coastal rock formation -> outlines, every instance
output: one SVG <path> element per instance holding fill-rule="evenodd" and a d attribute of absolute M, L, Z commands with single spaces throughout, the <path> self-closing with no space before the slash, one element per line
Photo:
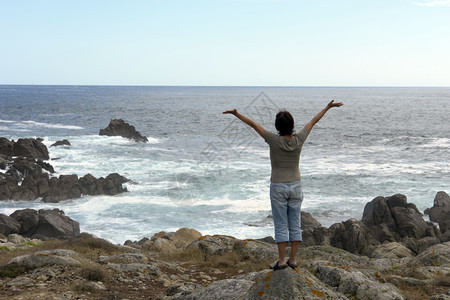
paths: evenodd
<path fill-rule="evenodd" d="M 107 127 L 99 130 L 99 135 L 114 136 L 121 136 L 133 140 L 137 142 L 148 142 L 147 137 L 141 135 L 139 131 L 136 130 L 134 126 L 133 126 L 121 119 L 112 119 Z"/>
<path fill-rule="evenodd" d="M 352 253 L 364 255 L 371 257 L 372 255 L 379 256 L 379 251 L 391 251 L 393 255 L 406 255 L 404 249 L 388 250 L 383 248 L 380 244 L 387 243 L 398 243 L 390 245 L 393 246 L 399 244 L 415 254 L 419 254 L 424 250 L 431 246 L 448 240 L 433 223 L 425 221 L 422 215 L 414 204 L 408 203 L 406 196 L 399 194 L 386 198 L 381 196 L 377 197 L 370 202 L 366 204 L 361 221 L 350 219 L 344 222 L 334 224 L 329 228 L 322 227 L 308 228 L 303 231 L 303 246 L 321 245 L 326 246 L 332 246 L 343 249 Z M 443 215 L 442 227 L 446 228 L 445 222 L 450 222 L 448 218 Z M 448 237 L 450 237 L 450 232 L 448 231 Z"/>
<path fill-rule="evenodd" d="M 41 210 L 37 211 L 33 209 L 16 210 L 10 217 L 16 220 L 20 225 L 20 229 L 18 233 L 25 237 L 41 239 L 41 240 L 52 239 L 62 239 L 79 236 L 80 232 L 79 223 L 70 218 L 65 216 L 64 212 L 58 209 L 48 210 Z"/>
<path fill-rule="evenodd" d="M 3 137 L 0 137 L 0 154 L 8 156 L 19 156 L 38 159 L 45 160 L 49 160 L 49 155 L 47 147 L 42 143 L 42 139 L 24 138 L 20 139 L 16 142 L 13 140 L 9 140 Z"/>
<path fill-rule="evenodd" d="M 55 173 L 54 168 L 48 163 L 41 159 L 48 159 L 48 151 L 46 147 L 40 139 L 20 139 L 16 142 L 4 138 L 0 138 L 0 169 L 6 171 L 0 173 L 0 200 L 34 200 L 40 198 L 45 202 L 57 202 L 70 199 L 78 198 L 84 195 L 114 195 L 128 191 L 122 185 L 130 180 L 116 173 L 109 174 L 106 178 L 101 177 L 97 179 L 89 173 L 79 179 L 77 175 L 61 175 L 58 177 L 52 177 L 51 174 Z"/>
<path fill-rule="evenodd" d="M 439 223 L 439 230 L 443 233 L 442 240 L 446 241 L 450 241 L 450 197 L 445 191 L 441 191 L 436 194 L 434 199 L 434 203 L 432 208 L 426 209 L 424 213 L 429 215 L 431 221 Z"/>
<path fill-rule="evenodd" d="M 385 252 L 379 250 L 377 259 L 350 253 L 338 248 L 327 246 L 314 246 L 301 248 L 297 258 L 300 267 L 294 269 L 288 268 L 277 271 L 267 269 L 268 263 L 277 259 L 276 245 L 250 240 L 242 240 L 225 235 L 205 236 L 193 229 L 183 228 L 175 232 L 159 232 L 150 238 L 142 239 L 133 248 L 134 242 L 126 241 L 132 247 L 115 245 L 85 233 L 67 240 L 43 242 L 22 237 L 16 234 L 10 234 L 7 239 L 0 236 L 0 298 L 56 298 L 62 295 L 67 299 L 146 299 L 150 298 L 161 299 L 373 299 L 448 299 L 448 285 L 450 273 L 450 243 L 435 245 L 423 251 L 420 255 L 399 257 L 406 253 L 398 244 L 386 243 Z M 143 247 L 147 242 L 165 238 L 174 248 L 176 243 L 180 247 L 168 253 L 165 249 Z M 263 257 L 258 253 L 268 253 Z M 242 250 L 248 247 L 249 251 Z"/>
<path fill-rule="evenodd" d="M 71 144 L 67 139 L 63 139 L 65 140 L 57 141 L 50 146 L 50 147 L 61 146 L 71 146 Z"/>

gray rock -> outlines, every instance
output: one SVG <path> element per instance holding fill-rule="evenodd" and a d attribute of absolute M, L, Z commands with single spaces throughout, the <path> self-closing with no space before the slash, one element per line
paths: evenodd
<path fill-rule="evenodd" d="M 120 254 L 111 256 L 99 256 L 98 261 L 98 262 L 102 264 L 111 263 L 119 263 L 123 264 L 136 263 L 145 264 L 148 262 L 148 258 L 144 255 L 141 253 L 122 253 L 124 254 Z"/>
<path fill-rule="evenodd" d="M 187 292 L 183 292 L 178 296 L 172 299 L 201 300 L 208 300 L 213 299 L 218 300 L 241 299 L 251 299 L 249 298 L 242 298 L 252 286 L 254 282 L 249 280 L 243 279 L 224 279 L 213 283 L 205 288 L 198 289 L 192 292 L 188 291 Z"/>
<path fill-rule="evenodd" d="M 60 239 L 79 236 L 80 234 L 79 223 L 64 215 L 64 212 L 58 209 L 48 210 L 41 210 L 37 211 L 32 209 L 27 209 L 23 210 L 19 210 L 13 213 L 11 217 L 17 220 L 21 225 L 20 234 L 27 237 L 42 239 L 49 239 L 53 238 Z"/>
<path fill-rule="evenodd" d="M 391 299 L 394 300 L 400 300 L 404 299 L 403 295 L 399 291 L 394 285 L 387 283 L 382 284 L 380 283 L 364 283 L 358 287 L 356 297 L 357 299 L 372 300 L 370 299 L 385 300 Z"/>
<path fill-rule="evenodd" d="M 378 197 L 374 199 L 366 205 L 363 214 L 362 222 L 367 226 L 370 233 L 381 243 L 386 241 L 393 242 L 402 242 L 409 248 L 417 253 L 424 249 L 414 241 L 426 238 L 431 238 L 435 241 L 439 242 L 439 237 L 440 231 L 431 223 L 427 223 L 414 204 L 407 202 L 406 196 L 398 194 L 388 198 Z"/>
<path fill-rule="evenodd" d="M 411 265 L 431 266 L 436 265 L 446 265 L 450 266 L 450 242 L 446 242 L 441 244 L 435 245 L 427 249 L 423 252 L 416 256 L 411 263 Z"/>
<path fill-rule="evenodd" d="M 379 243 L 369 232 L 366 226 L 361 222 L 354 219 L 350 219 L 345 222 L 334 224 L 329 228 L 330 240 L 330 244 L 335 247 L 343 249 L 352 253 L 365 255 L 369 256 L 375 248 Z"/>
<path fill-rule="evenodd" d="M 219 235 L 212 235 L 214 236 L 206 235 L 208 236 L 203 236 L 189 245 L 186 249 L 198 249 L 207 255 L 211 256 L 229 252 L 233 251 L 234 244 L 239 240 L 231 236 Z"/>
<path fill-rule="evenodd" d="M 434 203 L 432 208 L 429 208 L 425 210 L 425 214 L 429 215 L 431 221 L 436 222 L 440 222 L 441 219 L 443 215 L 450 211 L 450 197 L 447 193 L 443 191 L 439 191 L 436 195 L 434 199 Z M 442 227 L 441 230 L 442 232 Z"/>
<path fill-rule="evenodd" d="M 71 144 L 67 139 L 63 139 L 65 140 L 57 141 L 50 146 L 50 147 L 61 146 L 71 146 Z"/>
<path fill-rule="evenodd" d="M 278 258 L 278 250 L 276 245 L 268 244 L 260 241 L 252 240 L 240 240 L 236 241 L 233 247 L 233 251 L 236 251 L 241 258 L 241 260 L 246 260 L 252 258 L 259 260 L 270 260 Z"/>
<path fill-rule="evenodd" d="M 331 299 L 347 299 L 345 296 L 328 288 L 327 286 L 310 273 L 304 269 L 299 268 L 295 270 L 288 268 L 276 271 L 269 271 L 256 282 L 243 297 L 245 299 L 316 299 L 320 298 Z"/>
<path fill-rule="evenodd" d="M 79 255 L 75 252 L 71 250 L 57 249 L 53 249 L 55 250 L 42 251 L 27 255 L 19 256 L 12 259 L 8 264 L 15 264 L 24 265 L 30 267 L 39 267 L 47 265 L 53 265 L 76 266 L 81 266 L 81 263 L 76 259 L 80 259 Z"/>
<path fill-rule="evenodd" d="M 411 257 L 412 255 L 411 251 L 403 245 L 399 243 L 395 242 L 392 242 L 388 243 L 384 243 L 378 246 L 371 255 L 372 258 L 388 258 L 393 259 L 407 257 Z"/>
<path fill-rule="evenodd" d="M 0 234 L 7 236 L 10 234 L 19 233 L 21 225 L 20 224 L 17 220 L 11 217 L 1 214 L 0 215 Z"/>
<path fill-rule="evenodd" d="M 125 264 L 121 263 L 108 263 L 106 266 L 113 269 L 118 272 L 136 272 L 145 273 L 151 275 L 158 275 L 161 273 L 160 272 L 159 268 L 153 265 L 140 263 L 129 263 Z"/>
<path fill-rule="evenodd" d="M 6 238 L 8 238 L 8 242 L 16 244 L 23 244 L 30 241 L 30 239 L 24 237 L 18 234 L 11 234 Z"/>
<path fill-rule="evenodd" d="M 99 135 L 114 136 L 121 136 L 126 138 L 131 139 L 137 142 L 148 142 L 148 141 L 147 137 L 141 135 L 140 132 L 136 131 L 135 127 L 129 124 L 123 120 L 121 119 L 112 119 L 107 127 L 103 129 L 100 129 L 99 134 Z"/>
<path fill-rule="evenodd" d="M 42 143 L 41 139 L 26 138 L 22 138 L 17 141 L 14 145 L 14 156 L 19 156 L 47 160 L 49 159 L 49 155 L 47 147 Z"/>

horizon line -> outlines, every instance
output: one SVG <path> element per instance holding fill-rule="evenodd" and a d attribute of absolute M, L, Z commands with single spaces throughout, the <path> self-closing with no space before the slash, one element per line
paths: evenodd
<path fill-rule="evenodd" d="M 285 85 L 287 86 L 279 85 L 155 85 L 133 84 L 0 84 L 0 86 L 56 86 L 79 87 L 187 87 L 185 88 L 193 87 L 216 88 L 224 88 L 228 87 L 233 88 L 259 88 L 263 87 L 266 88 L 450 88 L 450 86 L 428 85 L 421 86 L 419 85 Z"/>

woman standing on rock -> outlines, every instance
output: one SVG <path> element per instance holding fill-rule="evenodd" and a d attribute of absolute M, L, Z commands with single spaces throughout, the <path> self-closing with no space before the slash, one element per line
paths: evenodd
<path fill-rule="evenodd" d="M 294 120 L 292 116 L 288 111 L 282 110 L 276 115 L 275 122 L 275 126 L 279 135 L 266 130 L 251 119 L 239 113 L 236 109 L 224 111 L 223 114 L 232 114 L 251 127 L 263 138 L 270 148 L 271 171 L 270 198 L 275 230 L 275 239 L 278 247 L 279 259 L 273 267 L 274 270 L 282 269 L 288 267 L 297 268 L 296 255 L 302 240 L 300 212 L 303 196 L 300 177 L 299 165 L 301 149 L 306 139 L 314 126 L 326 113 L 330 108 L 343 106 L 342 102 L 335 103 L 333 99 L 331 102 L 310 121 L 309 121 L 299 133 L 294 133 Z M 288 240 L 291 244 L 291 251 L 289 259 L 286 262 L 285 252 Z"/>

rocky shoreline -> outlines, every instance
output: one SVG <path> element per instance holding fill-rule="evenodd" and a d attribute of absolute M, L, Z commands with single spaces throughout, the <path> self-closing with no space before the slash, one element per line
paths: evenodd
<path fill-rule="evenodd" d="M 63 175 L 54 178 L 55 170 L 51 164 L 47 162 L 50 158 L 48 150 L 40 138 L 22 138 L 15 141 L 0 136 L 0 200 L 35 200 L 41 198 L 43 202 L 50 202 L 55 203 L 66 200 L 79 198 L 83 195 L 114 195 L 127 192 L 127 188 L 123 188 L 122 184 L 128 182 L 128 179 L 116 173 L 112 173 L 105 177 L 97 178 L 90 174 L 79 177 L 75 174 Z M 131 125 L 121 119 L 113 119 L 106 128 L 100 130 L 99 135 L 120 136 L 139 142 L 148 142 L 147 137 L 143 136 Z M 59 146 L 70 147 L 71 143 L 67 139 L 53 143 L 50 147 L 55 147 Z"/>
<path fill-rule="evenodd" d="M 79 223 L 58 209 L 37 211 L 32 209 L 17 210 L 9 216 L 0 214 L 0 299 L 247 299 L 450 299 L 450 196 L 442 190 L 436 194 L 433 206 L 425 211 L 431 222 L 425 220 L 423 215 L 402 193 L 386 197 L 380 196 L 367 203 L 361 220 L 351 219 L 325 228 L 308 213 L 302 211 L 303 242 L 298 255 L 299 268 L 273 271 L 269 268 L 278 258 L 277 248 L 272 237 L 243 240 L 224 235 L 205 235 L 192 228 L 182 228 L 174 232 L 160 232 L 139 241 L 128 240 L 122 245 L 116 245 L 87 233 L 80 233 Z M 45 202 L 56 202 L 88 195 L 113 195 L 128 191 L 121 185 L 129 180 L 116 173 L 98 179 L 90 174 L 80 177 L 74 174 L 55 176 L 47 149 L 40 139 L 20 139 L 16 141 L 0 138 L 0 200 L 33 200 L 41 198 Z M 100 135 L 119 135 L 138 142 L 148 141 L 134 127 L 121 120 L 111 120 L 110 125 L 100 131 Z M 70 141 L 57 141 L 52 147 L 70 147 Z"/>
<path fill-rule="evenodd" d="M 182 228 L 173 233 L 161 232 L 139 241 L 126 241 L 124 245 L 115 245 L 86 233 L 79 233 L 78 223 L 66 216 L 61 210 L 44 211 L 22 210 L 0 218 L 0 297 L 11 299 L 371 299 L 450 299 L 450 242 L 448 238 L 448 227 L 439 228 L 433 223 L 424 221 L 423 216 L 412 203 L 407 203 L 406 196 L 398 194 L 387 198 L 377 197 L 367 204 L 361 221 L 352 219 L 324 228 L 309 214 L 303 212 L 304 241 L 298 255 L 300 267 L 296 269 L 288 268 L 275 272 L 267 267 L 277 260 L 277 249 L 271 237 L 259 240 L 247 239 L 243 240 L 223 235 L 203 235 L 194 229 Z M 447 224 L 446 214 L 450 209 L 450 197 L 444 192 L 438 192 L 435 198 L 434 206 L 427 211 L 439 211 L 439 224 Z M 6 224 L 16 224 L 7 230 Z"/>

